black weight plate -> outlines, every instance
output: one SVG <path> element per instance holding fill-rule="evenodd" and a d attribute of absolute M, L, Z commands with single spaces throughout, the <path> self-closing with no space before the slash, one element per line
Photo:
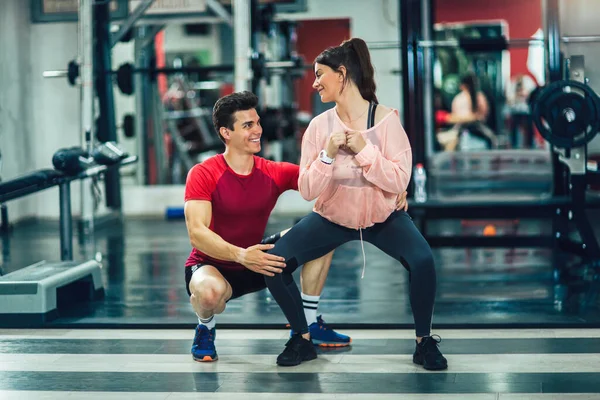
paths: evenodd
<path fill-rule="evenodd" d="M 590 142 L 600 129 L 600 99 L 591 88 L 586 85 L 576 81 L 565 80 L 552 83 L 538 94 L 533 106 L 532 115 L 535 124 L 541 135 L 554 146 L 567 149 L 582 146 Z"/>

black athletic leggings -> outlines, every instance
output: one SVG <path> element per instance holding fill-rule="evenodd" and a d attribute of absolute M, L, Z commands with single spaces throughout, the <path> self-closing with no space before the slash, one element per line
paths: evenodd
<path fill-rule="evenodd" d="M 313 212 L 300 221 L 276 243 L 269 253 L 284 257 L 287 265 L 283 272 L 272 277 L 265 277 L 266 284 L 288 320 L 293 331 L 300 333 L 308 332 L 307 322 L 305 318 L 301 296 L 292 274 L 300 265 L 318 258 L 345 243 L 354 240 L 360 240 L 360 231 L 344 227 L 331 222 L 316 213 Z M 431 249 L 406 212 L 396 210 L 386 221 L 362 230 L 363 240 L 372 244 L 402 263 L 409 272 L 410 288 L 410 299 L 417 337 L 428 336 L 430 332 L 436 289 L 436 274 Z"/>

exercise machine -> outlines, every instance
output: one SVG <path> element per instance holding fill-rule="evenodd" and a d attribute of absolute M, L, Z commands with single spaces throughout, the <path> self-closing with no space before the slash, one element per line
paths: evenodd
<path fill-rule="evenodd" d="M 101 272 L 102 266 L 99 259 L 75 260 L 73 253 L 73 224 L 71 210 L 71 181 L 98 178 L 112 170 L 137 162 L 137 156 L 123 156 L 110 165 L 97 163 L 93 159 L 81 161 L 85 163 L 75 174 L 50 168 L 39 170 L 23 176 L 0 183 L 0 204 L 51 188 L 58 187 L 60 207 L 59 227 L 60 237 L 60 261 L 41 261 L 0 277 L 0 327 L 20 327 L 39 326 L 59 316 L 59 308 L 63 305 L 72 305 L 80 301 L 88 301 L 103 297 L 104 289 Z M 99 153 L 95 160 L 102 158 Z"/>

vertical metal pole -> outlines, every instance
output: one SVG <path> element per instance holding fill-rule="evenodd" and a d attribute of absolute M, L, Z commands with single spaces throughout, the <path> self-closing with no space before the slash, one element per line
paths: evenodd
<path fill-rule="evenodd" d="M 164 131 L 162 109 L 162 104 L 159 93 L 157 80 L 153 78 L 148 87 L 150 95 L 148 102 L 149 106 L 148 109 L 152 111 L 151 117 L 153 129 L 153 139 L 155 152 L 157 171 L 157 184 L 166 184 L 168 179 L 169 169 L 167 158 L 167 153 L 163 136 Z"/>
<path fill-rule="evenodd" d="M 434 52 L 432 47 L 427 47 L 423 49 L 423 65 L 422 84 L 423 106 L 422 110 L 423 116 L 424 156 L 427 161 L 432 154 L 434 148 L 433 143 L 436 141 L 435 136 L 434 116 L 433 112 L 434 108 L 433 95 L 433 66 Z M 432 40 L 433 23 L 432 6 L 433 0 L 422 1 L 421 13 L 421 32 L 423 40 L 427 41 Z"/>
<path fill-rule="evenodd" d="M 561 39 L 559 25 L 559 0 L 546 0 L 546 27 L 548 66 L 548 77 L 547 81 L 550 83 L 563 79 L 562 72 L 562 59 L 560 51 L 560 45 Z M 553 194 L 557 196 L 566 195 L 568 191 L 568 183 L 567 178 L 568 174 L 565 166 L 559 160 L 557 153 L 552 150 L 553 171 L 554 175 L 553 184 Z"/>
<path fill-rule="evenodd" d="M 290 59 L 293 57 L 298 56 L 297 47 L 297 26 L 295 22 L 290 21 L 286 24 L 287 30 L 287 40 L 284 42 L 287 44 L 286 53 L 286 59 Z M 286 91 L 284 99 L 284 104 L 294 107 L 297 111 L 298 105 L 296 102 L 295 87 L 295 78 L 292 78 L 290 74 L 287 74 L 286 77 Z"/>
<path fill-rule="evenodd" d="M 415 123 L 413 113 L 413 107 L 411 103 L 411 98 L 414 91 L 414 70 L 413 66 L 414 52 L 414 47 L 415 43 L 410 30 L 408 13 L 410 0 L 399 0 L 400 4 L 398 10 L 399 10 L 400 32 L 400 54 L 401 58 L 400 63 L 400 67 L 402 71 L 402 99 L 404 126 L 410 141 L 412 144 L 414 137 L 414 129 Z"/>
<path fill-rule="evenodd" d="M 81 127 L 82 135 L 81 140 L 82 146 L 88 150 L 93 146 L 94 135 L 93 112 L 93 98 L 94 92 L 93 69 L 93 9 L 92 0 L 80 0 L 79 9 L 79 52 L 81 59 L 80 71 L 81 81 L 80 97 L 81 101 Z"/>
<path fill-rule="evenodd" d="M 106 73 L 112 69 L 111 55 L 112 49 L 111 45 L 110 18 L 110 6 L 108 2 L 95 2 L 94 9 L 94 37 L 95 53 L 96 57 L 94 61 L 96 92 L 98 97 L 99 113 L 98 124 L 97 128 L 98 132 L 98 140 L 102 142 L 113 141 L 117 141 L 116 122 L 114 99 L 113 81 L 111 75 Z M 120 170 L 117 168 L 106 171 L 104 178 L 105 186 L 106 206 L 116 211 L 121 211 L 121 193 Z"/>
<path fill-rule="evenodd" d="M 421 19 L 420 15 L 421 9 L 421 0 L 400 0 L 399 10 L 400 14 L 401 52 L 401 66 L 403 73 L 403 93 L 404 125 L 413 149 L 413 162 L 425 164 L 425 144 L 423 136 L 422 92 L 421 79 L 423 72 L 423 55 L 418 46 Z"/>
<path fill-rule="evenodd" d="M 64 181 L 59 184 L 59 191 L 60 213 L 59 221 L 60 227 L 60 237 L 61 261 L 73 261 L 73 243 L 72 220 L 71 208 L 70 185 L 70 181 Z"/>
<path fill-rule="evenodd" d="M 0 204 L 0 232 L 2 233 L 6 233 L 9 231 L 9 227 L 8 210 L 6 204 Z"/>
<path fill-rule="evenodd" d="M 6 204 L 2 203 L 0 203 L 0 233 L 5 233 L 9 231 L 8 209 L 7 208 Z M 0 183 L 2 180 L 1 176 L 2 162 L 2 156 L 0 152 Z"/>
<path fill-rule="evenodd" d="M 547 42 L 546 48 L 548 69 L 547 82 L 551 83 L 562 79 L 562 61 L 560 51 L 559 8 L 559 0 L 545 0 L 545 14 L 546 30 L 545 35 Z M 555 275 L 559 276 L 562 271 L 562 253 L 560 249 L 560 242 L 568 230 L 568 218 L 567 220 L 568 207 L 558 205 L 552 221 L 553 229 L 553 246 L 552 251 L 553 265 L 555 265 Z M 568 170 L 565 165 L 560 162 L 558 154 L 554 151 L 554 147 L 550 146 L 553 170 L 553 196 L 564 196 L 569 194 L 569 175 Z"/>
<path fill-rule="evenodd" d="M 144 185 L 148 184 L 148 170 L 147 159 L 148 145 L 146 124 L 146 114 L 144 104 L 144 91 L 143 89 L 145 74 L 134 74 L 135 100 L 136 105 L 135 122 L 138 161 L 139 166 L 136 170 L 137 185 Z M 146 47 L 143 43 L 147 43 L 146 37 L 150 29 L 146 26 L 142 24 L 136 31 L 134 46 L 134 56 L 136 69 L 147 68 L 147 62 Z"/>
<path fill-rule="evenodd" d="M 260 4 L 259 6 L 259 0 L 249 0 L 250 4 L 250 18 L 251 22 L 250 27 L 250 44 L 251 50 L 249 54 L 255 55 L 260 53 L 265 54 L 267 53 L 267 43 L 265 34 L 262 29 Z M 257 78 L 252 70 L 249 84 L 250 90 L 258 96 L 262 107 L 266 107 L 266 80 L 263 78 Z"/>
<path fill-rule="evenodd" d="M 235 91 L 239 91 L 250 90 L 250 82 L 252 75 L 250 59 L 251 49 L 251 29 L 250 6 L 250 0 L 234 0 L 233 6 L 234 20 L 234 28 L 235 68 L 234 72 L 235 78 Z"/>
<path fill-rule="evenodd" d="M 415 147 L 413 151 L 415 161 L 422 164 L 427 167 L 427 160 L 425 156 L 426 145 L 425 140 L 423 106 L 422 108 L 424 91 L 423 87 L 424 65 L 424 47 L 415 46 L 414 69 L 415 89 L 413 102 L 418 106 L 414 109 L 416 118 Z M 416 38 L 417 44 L 420 39 L 421 31 L 421 0 L 413 0 L 412 5 L 412 20 L 416 22 L 412 28 Z"/>
<path fill-rule="evenodd" d="M 548 63 L 548 81 L 553 82 L 562 79 L 562 63 L 560 49 L 560 44 L 561 40 L 559 22 L 560 24 L 559 13 L 559 0 L 546 0 L 546 27 Z"/>
<path fill-rule="evenodd" d="M 92 150 L 94 145 L 95 129 L 93 120 L 94 110 L 93 48 L 93 0 L 79 0 L 79 41 L 80 75 L 81 82 L 80 91 L 80 117 L 81 147 L 88 152 Z M 80 227 L 80 232 L 82 236 L 87 236 L 93 232 L 94 212 L 94 206 L 92 192 L 92 182 L 91 178 L 81 179 L 80 190 L 80 208 L 81 212 Z"/>

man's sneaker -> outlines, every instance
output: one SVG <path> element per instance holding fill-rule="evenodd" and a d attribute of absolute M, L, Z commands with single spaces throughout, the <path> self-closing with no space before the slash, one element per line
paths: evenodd
<path fill-rule="evenodd" d="M 309 327 L 309 333 L 314 344 L 324 347 L 342 347 L 350 345 L 351 341 L 352 341 L 350 337 L 336 332 L 328 326 L 322 318 L 318 315 L 317 322 L 312 323 Z"/>
<path fill-rule="evenodd" d="M 312 360 L 317 358 L 316 350 L 311 340 L 304 339 L 301 334 L 293 334 L 286 344 L 284 351 L 277 357 L 277 364 L 281 366 L 294 366 L 298 365 L 302 362 Z"/>
<path fill-rule="evenodd" d="M 424 337 L 421 342 L 416 344 L 416 348 L 413 357 L 413 362 L 422 366 L 428 370 L 442 370 L 447 369 L 447 361 L 438 348 L 438 344 L 441 340 L 440 336 L 434 335 L 435 336 Z"/>
<path fill-rule="evenodd" d="M 218 357 L 214 343 L 216 336 L 216 332 L 215 328 L 209 330 L 206 326 L 199 324 L 196 329 L 194 340 L 191 351 L 194 361 L 207 362 L 216 361 Z"/>

